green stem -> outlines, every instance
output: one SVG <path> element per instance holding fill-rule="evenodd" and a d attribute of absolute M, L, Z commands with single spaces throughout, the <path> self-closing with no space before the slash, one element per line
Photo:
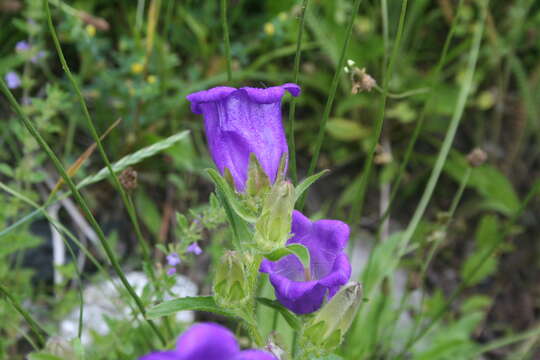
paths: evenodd
<path fill-rule="evenodd" d="M 294 185 L 296 185 L 298 180 L 297 177 L 296 154 L 294 132 L 295 134 L 295 116 L 296 98 L 293 97 L 290 104 L 289 117 L 289 125 L 288 132 L 290 161 L 289 170 L 291 175 L 291 179 Z M 305 14 L 310 0 L 302 0 L 302 2 L 299 19 L 296 47 L 296 52 L 294 60 L 294 69 L 293 82 L 297 84 L 298 83 L 302 46 L 302 41 L 305 19 Z"/>
<path fill-rule="evenodd" d="M 78 84 L 71 72 L 65 58 L 52 21 L 49 5 L 47 0 L 43 0 L 44 2 L 48 25 L 55 47 L 63 69 L 70 81 L 75 91 L 85 118 L 88 127 L 108 170 L 109 170 L 116 189 L 120 194 L 134 228 L 138 241 L 141 246 L 145 260 L 152 269 L 149 248 L 142 234 L 135 210 L 128 198 L 127 194 L 113 169 L 108 156 L 105 151 L 102 143 L 89 112 L 85 101 Z M 153 273 L 150 277 L 154 278 Z"/>
<path fill-rule="evenodd" d="M 97 221 L 93 215 L 86 201 L 82 196 L 71 178 L 67 173 L 59 159 L 43 138 L 36 128 L 24 112 L 6 85 L 3 79 L 0 79 L 0 89 L 7 99 L 13 109 L 18 115 L 20 120 L 50 159 L 57 170 L 67 184 L 85 216 L 96 233 L 115 271 L 131 296 L 134 300 L 141 313 L 145 316 L 145 311 L 143 303 L 125 277 L 115 256 L 111 248 L 106 239 L 104 234 Z M 164 345 L 166 344 L 165 338 L 161 334 L 159 330 L 151 320 L 147 319 L 147 321 L 151 327 L 156 333 Z"/>
<path fill-rule="evenodd" d="M 329 94 L 319 126 L 319 130 L 314 151 L 306 177 L 313 175 L 316 168 L 322 145 L 325 137 L 327 120 L 328 121 L 334 100 L 345 62 L 345 58 L 350 41 L 352 33 L 354 22 L 358 13 L 360 5 L 362 0 L 355 0 L 352 8 L 352 12 L 348 23 L 344 42 L 342 46 L 340 55 L 336 70 L 332 81 Z M 298 209 L 302 210 L 304 206 L 305 200 L 309 191 L 309 188 L 300 199 L 298 205 Z"/>
<path fill-rule="evenodd" d="M 224 39 L 225 51 L 227 66 L 227 78 L 230 83 L 232 80 L 232 68 L 231 49 L 230 44 L 229 31 L 227 19 L 227 0 L 221 0 L 221 17 L 222 27 Z"/>
<path fill-rule="evenodd" d="M 403 31 L 408 1 L 407 0 L 403 0 L 401 8 L 400 17 L 397 30 L 396 39 L 392 52 L 388 67 L 384 74 L 383 83 L 383 92 L 379 116 L 376 121 L 374 128 L 374 134 L 371 140 L 371 146 L 367 159 L 364 163 L 362 171 L 362 175 L 359 188 L 355 198 L 359 198 L 355 203 L 354 201 L 349 217 L 350 223 L 355 218 L 359 221 L 362 215 L 365 196 L 369 181 L 373 165 L 373 161 L 377 146 L 382 132 L 384 121 L 386 104 L 388 96 L 388 87 L 391 76 L 392 78 L 395 63 L 400 47 Z"/>
<path fill-rule="evenodd" d="M 415 145 L 423 126 L 427 111 L 435 93 L 434 89 L 446 60 L 447 55 L 458 21 L 461 8 L 464 0 L 460 0 L 458 4 L 457 10 L 451 25 L 450 30 L 446 38 L 441 55 L 436 66 L 432 79 L 428 88 L 431 89 L 430 94 L 424 104 L 410 140 L 407 146 L 403 160 L 400 165 L 396 179 L 392 185 L 392 190 L 389 202 L 380 220 L 379 220 L 382 225 L 390 213 L 391 208 L 397 195 L 399 188 L 413 151 Z"/>
<path fill-rule="evenodd" d="M 456 107 L 444 140 L 440 150 L 434 167 L 420 201 L 406 230 L 401 240 L 398 257 L 401 257 L 406 251 L 408 244 L 412 237 L 424 213 L 431 198 L 447 158 L 463 114 L 467 99 L 471 90 L 482 38 L 486 14 L 486 4 L 489 0 L 486 0 L 482 6 L 482 17 L 473 36 L 473 44 L 470 51 L 465 78 L 461 87 Z"/>
<path fill-rule="evenodd" d="M 44 336 L 48 333 L 39 325 L 37 321 L 33 319 L 31 315 L 25 310 L 22 307 L 18 302 L 0 282 L 0 294 L 6 297 L 7 300 L 16 310 L 28 323 L 36 335 L 39 347 L 43 347 L 45 344 Z"/>

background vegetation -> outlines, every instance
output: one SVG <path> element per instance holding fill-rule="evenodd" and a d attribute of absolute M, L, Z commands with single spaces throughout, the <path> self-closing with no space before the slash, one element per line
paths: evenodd
<path fill-rule="evenodd" d="M 365 301 L 340 354 L 345 359 L 538 359 L 540 271 L 539 248 L 540 130 L 540 4 L 532 0 L 414 0 L 310 0 L 229 0 L 226 5 L 233 81 L 227 82 L 227 52 L 219 1 L 127 0 L 50 1 L 52 20 L 72 77 L 62 67 L 41 0 L 0 0 L 0 74 L 16 73 L 22 84 L 11 89 L 22 113 L 9 106 L 9 96 L 0 96 L 0 285 L 0 358 L 21 359 L 41 343 L 39 333 L 58 334 L 60 321 L 80 305 L 80 289 L 114 276 L 113 269 L 153 271 L 164 292 L 175 282 L 163 270 L 165 247 L 199 239 L 204 255 L 186 258 L 180 271 L 198 285 L 200 294 L 210 293 L 211 266 L 228 240 L 221 213 L 206 200 L 214 189 L 204 169 L 211 167 L 200 118 L 191 114 L 185 94 L 222 84 L 262 87 L 298 80 L 303 90 L 289 118 L 290 98 L 285 101 L 284 122 L 291 138 L 291 119 L 295 118 L 296 167 L 289 170 L 292 178 L 303 178 L 315 170 L 330 168 L 332 172 L 311 188 L 304 209 L 309 216 L 342 219 L 352 225 L 351 251 L 355 273 L 364 284 Z M 159 345 L 149 326 L 134 311 L 131 318 L 107 320 L 114 337 L 92 333 L 93 345 L 86 349 L 87 359 L 134 358 Z M 53 150 L 80 189 L 119 264 L 111 266 L 99 242 L 100 234 L 83 218 L 84 210 L 64 195 L 71 189 L 59 182 L 60 174 L 21 122 L 21 115 L 26 116 Z M 292 337 L 271 309 L 260 307 L 258 316 L 281 331 L 286 344 Z M 124 191 L 102 170 L 109 161 L 119 170 L 134 169 L 120 176 Z M 141 305 L 122 294 L 125 307 L 149 307 L 156 302 L 154 295 L 143 291 Z M 156 326 L 177 335 L 186 324 L 156 320 Z M 81 98 L 87 106 L 96 133 L 102 135 L 102 149 L 96 147 Z M 357 91 L 364 80 L 363 69 L 379 84 L 370 91 Z M 301 19 L 304 25 L 298 74 L 294 65 Z M 40 324 L 31 324 L 12 307 L 18 304 Z M 65 240 L 65 260 L 52 254 Z M 203 312 L 195 314 L 198 320 L 223 318 Z M 75 350 L 80 357 L 82 347 L 75 341 Z M 151 244 L 146 252 L 140 238 Z M 300 5 L 308 3 L 304 18 Z M 26 40 L 26 50 L 16 45 Z M 271 289 L 260 290 L 271 297 Z"/>

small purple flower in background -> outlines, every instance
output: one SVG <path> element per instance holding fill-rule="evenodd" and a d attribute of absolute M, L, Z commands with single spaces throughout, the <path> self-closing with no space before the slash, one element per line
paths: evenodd
<path fill-rule="evenodd" d="M 167 262 L 169 266 L 176 266 L 180 264 L 181 263 L 181 259 L 180 259 L 178 254 L 174 253 L 173 253 L 166 256 Z"/>
<path fill-rule="evenodd" d="M 202 250 L 199 246 L 197 242 L 193 242 L 188 246 L 187 251 L 188 253 L 192 253 L 196 255 L 200 255 L 203 251 Z"/>
<path fill-rule="evenodd" d="M 39 62 L 39 60 L 40 60 L 45 57 L 46 53 L 44 52 L 46 51 L 40 50 L 37 54 L 30 59 L 31 62 L 35 64 Z"/>
<path fill-rule="evenodd" d="M 246 87 L 238 89 L 230 87 L 216 87 L 209 90 L 192 93 L 186 97 L 191 103 L 192 112 L 203 115 L 206 136 L 211 155 L 222 176 L 226 168 L 232 174 L 237 191 L 244 192 L 248 173 L 250 153 L 254 153 L 262 168 L 273 184 L 275 180 L 282 157 L 288 155 L 288 149 L 281 118 L 281 100 L 286 91 L 290 92 L 293 96 L 298 96 L 301 88 L 295 84 L 286 84 L 265 89 Z"/>
<path fill-rule="evenodd" d="M 22 52 L 30 50 L 30 46 L 28 42 L 23 40 L 24 41 L 21 41 L 17 42 L 16 47 L 15 45 L 15 50 L 18 52 Z"/>
<path fill-rule="evenodd" d="M 287 244 L 297 243 L 305 246 L 310 254 L 310 269 L 305 269 L 300 260 L 294 255 L 288 255 L 277 261 L 273 262 L 265 259 L 262 263 L 260 271 L 268 274 L 275 291 L 276 297 L 280 303 L 297 314 L 305 314 L 317 311 L 322 305 L 325 298 L 330 298 L 335 295 L 340 288 L 348 282 L 351 274 L 351 267 L 347 256 L 344 251 L 350 232 L 348 225 L 340 221 L 334 220 L 321 220 L 312 222 L 297 210 L 293 212 L 291 232 L 294 236 L 288 240 Z"/>
<path fill-rule="evenodd" d="M 18 42 L 17 43 L 15 47 L 16 52 L 22 53 L 24 52 L 31 51 L 32 47 L 28 42 L 23 40 Z M 46 54 L 44 50 L 39 50 L 35 55 L 30 58 L 30 61 L 35 64 L 39 62 L 42 58 L 44 58 Z"/>
<path fill-rule="evenodd" d="M 175 274 L 176 272 L 176 266 L 180 264 L 181 260 L 177 253 L 173 253 L 166 256 L 167 264 L 168 262 L 169 267 L 167 270 L 167 275 L 171 276 Z"/>
<path fill-rule="evenodd" d="M 9 89 L 15 89 L 21 86 L 22 83 L 20 78 L 18 74 L 12 70 L 5 75 L 5 80 Z"/>
<path fill-rule="evenodd" d="M 277 360 L 274 356 L 266 352 L 259 350 L 252 350 L 240 351 L 240 348 L 232 332 L 220 325 L 213 323 L 200 323 L 192 326 L 181 335 L 178 339 L 176 349 L 168 351 L 156 352 L 144 356 L 138 360 Z"/>

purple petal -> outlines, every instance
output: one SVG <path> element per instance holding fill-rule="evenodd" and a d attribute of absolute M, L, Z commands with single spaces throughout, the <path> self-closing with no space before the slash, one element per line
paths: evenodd
<path fill-rule="evenodd" d="M 156 352 L 149 354 L 145 355 L 138 360 L 176 360 L 180 359 L 179 354 L 175 351 L 166 351 L 162 352 Z"/>
<path fill-rule="evenodd" d="M 24 41 L 21 41 L 17 42 L 16 47 L 15 45 L 15 50 L 18 52 L 26 51 L 30 49 L 30 46 L 28 42 L 23 40 Z"/>
<path fill-rule="evenodd" d="M 293 236 L 287 243 L 298 243 L 306 246 L 309 251 L 311 261 L 308 275 L 304 269 L 303 265 L 295 255 L 289 255 L 275 262 L 264 260 L 261 265 L 260 271 L 269 274 L 269 278 L 275 290 L 276 298 L 286 307 L 298 314 L 304 314 L 313 312 L 319 309 L 324 301 L 325 297 L 331 297 L 349 280 L 351 273 L 351 267 L 348 259 L 344 251 L 349 235 L 349 228 L 344 222 L 333 220 L 321 220 L 312 222 L 298 211 L 293 211 L 292 230 Z"/>
<path fill-rule="evenodd" d="M 167 255 L 166 258 L 168 265 L 172 266 L 176 266 L 180 264 L 181 263 L 181 259 L 180 259 L 178 254 L 174 253 Z"/>
<path fill-rule="evenodd" d="M 176 360 L 226 360 L 234 357 L 240 351 L 239 346 L 232 332 L 220 325 L 212 323 L 200 323 L 192 326 L 182 334 L 177 343 L 176 351 L 179 355 Z"/>
<path fill-rule="evenodd" d="M 287 90 L 294 96 L 300 95 L 300 87 L 295 84 L 286 84 L 263 89 L 246 87 L 239 89 L 228 87 L 217 87 L 209 90 L 197 92 L 186 96 L 191 103 L 192 111 L 197 114 L 203 114 L 205 122 L 205 131 L 211 155 L 219 171 L 223 174 L 227 168 L 231 172 L 237 191 L 243 191 L 246 184 L 250 153 L 254 153 L 261 166 L 272 182 L 274 183 L 282 157 L 288 153 L 287 144 L 281 118 L 281 99 Z"/>
<path fill-rule="evenodd" d="M 5 75 L 5 80 L 9 89 L 15 89 L 21 86 L 22 83 L 20 78 L 18 74 L 12 70 Z"/>
<path fill-rule="evenodd" d="M 176 272 L 176 268 L 172 267 L 171 267 L 167 269 L 167 275 L 169 276 L 173 276 Z"/>
<path fill-rule="evenodd" d="M 192 253 L 196 255 L 200 255 L 203 251 L 202 250 L 199 246 L 197 242 L 194 242 L 188 246 L 187 251 L 187 252 Z"/>
<path fill-rule="evenodd" d="M 244 350 L 246 351 L 242 351 L 232 359 L 230 360 L 277 360 L 274 356 L 267 352 L 259 350 Z"/>

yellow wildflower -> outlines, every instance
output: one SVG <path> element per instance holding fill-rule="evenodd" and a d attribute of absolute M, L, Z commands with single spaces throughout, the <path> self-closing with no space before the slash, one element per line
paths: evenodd
<path fill-rule="evenodd" d="M 264 26 L 264 32 L 269 36 L 273 36 L 275 33 L 275 27 L 273 23 L 267 22 Z"/>
<path fill-rule="evenodd" d="M 143 64 L 139 63 L 135 63 L 131 65 L 131 72 L 135 74 L 139 74 L 143 72 L 144 68 Z"/>
<path fill-rule="evenodd" d="M 94 37 L 96 33 L 96 29 L 94 25 L 88 24 L 85 28 L 85 30 L 88 36 L 90 37 Z"/>

